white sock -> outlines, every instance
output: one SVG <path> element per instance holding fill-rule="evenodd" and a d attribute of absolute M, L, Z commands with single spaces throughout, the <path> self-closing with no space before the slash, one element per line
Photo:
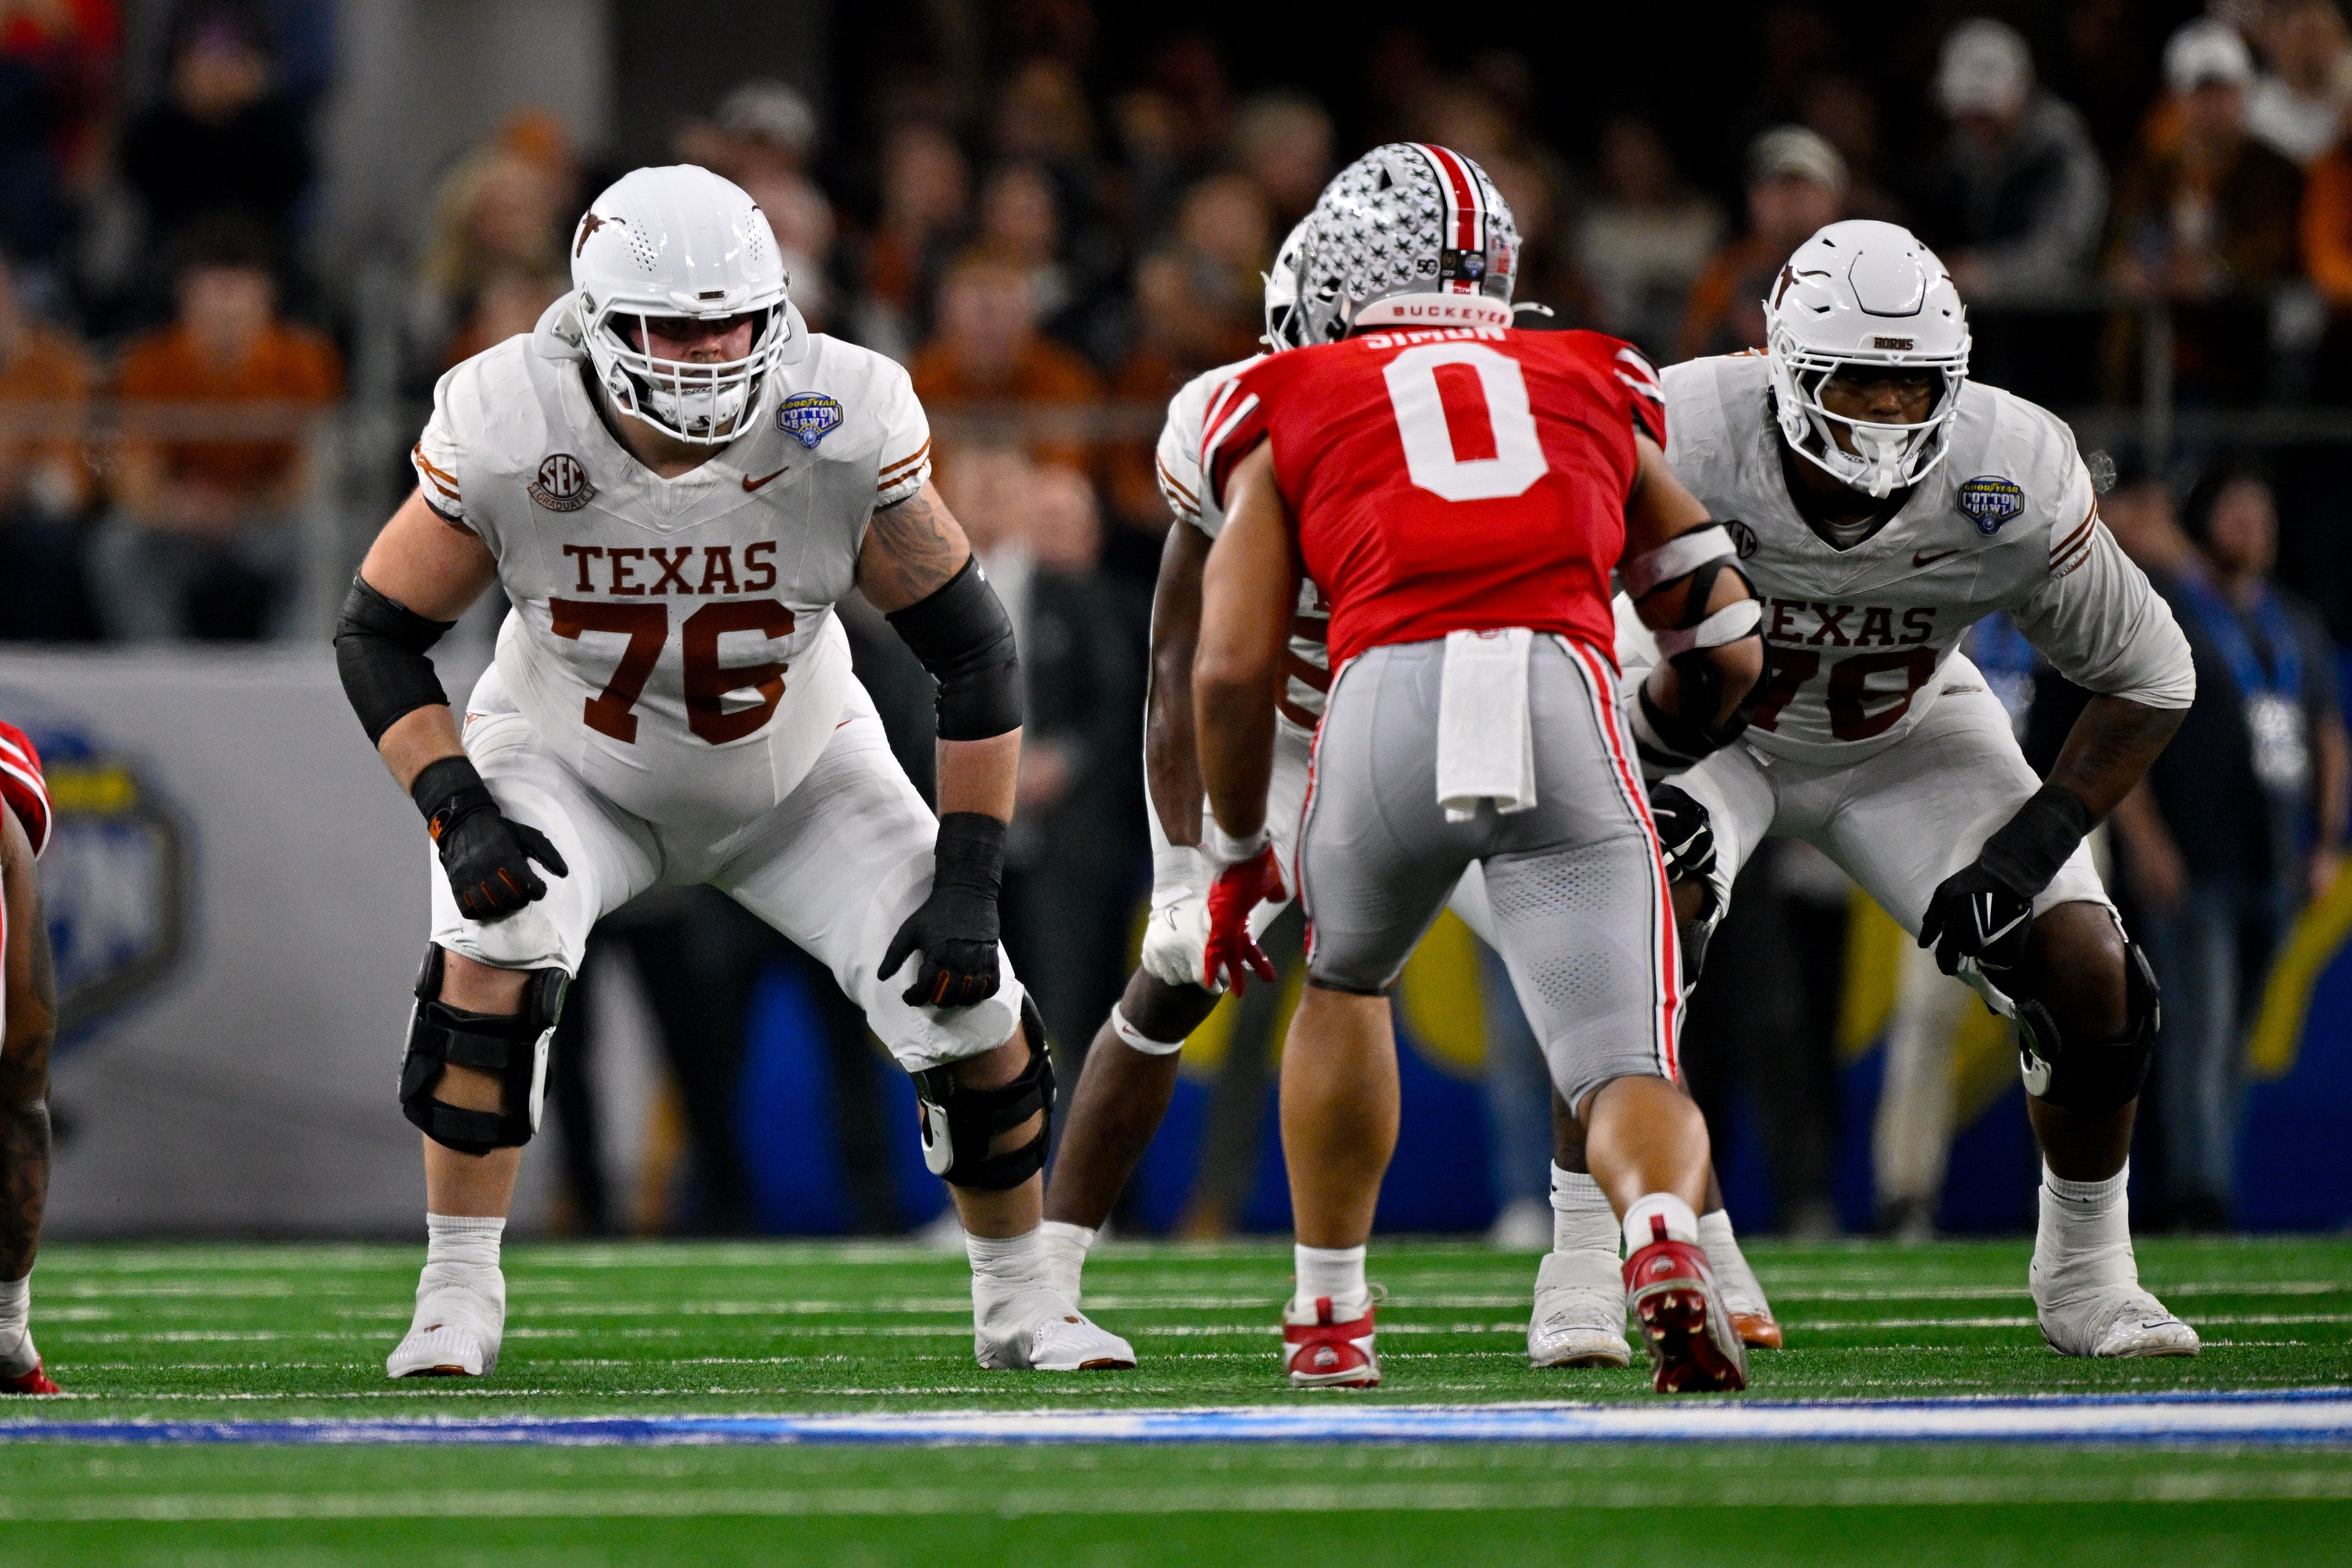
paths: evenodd
<path fill-rule="evenodd" d="M 2044 1166 L 2041 1189 L 2033 1273 L 2037 1282 L 2048 1276 L 2063 1275 L 2067 1288 L 2137 1282 L 2137 1270 L 2131 1246 L 2127 1194 L 2128 1161 L 2121 1170 L 2105 1181 L 2079 1182 L 2058 1178 Z"/>
<path fill-rule="evenodd" d="M 29 1330 L 30 1308 L 29 1274 L 15 1281 L 0 1281 L 0 1377 L 18 1378 L 33 1371 L 40 1363 Z"/>
<path fill-rule="evenodd" d="M 1016 1237 L 1001 1238 L 965 1235 L 965 1244 L 972 1272 L 975 1312 L 984 1318 L 1000 1306 L 1024 1292 L 1049 1285 L 1048 1258 L 1038 1229 Z"/>
<path fill-rule="evenodd" d="M 1605 1194 L 1591 1174 L 1568 1172 L 1555 1163 L 1551 1166 L 1549 1203 L 1555 1213 L 1553 1251 L 1564 1254 L 1599 1251 L 1615 1259 L 1619 1251 L 1619 1224 Z"/>
<path fill-rule="evenodd" d="M 1083 1268 L 1088 1253 L 1097 1237 L 1096 1228 L 1045 1219 L 1039 1227 L 1039 1239 L 1047 1258 L 1047 1271 L 1055 1289 L 1076 1306 L 1080 1298 Z"/>
<path fill-rule="evenodd" d="M 439 1266 L 442 1274 L 457 1279 L 479 1268 L 496 1272 L 499 1264 L 502 1236 L 507 1221 L 501 1217 L 456 1216 L 427 1214 L 428 1246 L 427 1269 Z"/>
<path fill-rule="evenodd" d="M 1297 1279 L 1296 1306 L 1309 1310 L 1318 1298 L 1330 1298 L 1336 1321 L 1350 1321 L 1370 1300 L 1370 1290 L 1365 1279 L 1366 1247 L 1319 1248 L 1298 1245 L 1294 1247 Z"/>
<path fill-rule="evenodd" d="M 1760 1284 L 1740 1249 L 1727 1212 L 1719 1210 L 1699 1215 L 1696 1233 L 1727 1307 L 1733 1311 L 1764 1311 L 1765 1299 Z"/>
<path fill-rule="evenodd" d="M 1663 1222 L 1664 1238 L 1695 1245 L 1698 1240 L 1698 1218 L 1687 1204 L 1670 1193 L 1653 1193 L 1637 1199 L 1625 1212 L 1622 1226 L 1627 1258 L 1658 1239 L 1653 1219 Z"/>

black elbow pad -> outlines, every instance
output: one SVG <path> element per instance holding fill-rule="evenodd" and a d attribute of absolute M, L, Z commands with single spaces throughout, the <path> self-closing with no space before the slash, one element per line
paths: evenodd
<path fill-rule="evenodd" d="M 1018 729 L 1023 721 L 1021 675 L 1013 624 L 974 556 L 948 583 L 920 601 L 886 617 L 937 682 L 937 734 L 944 741 L 972 741 L 991 738 Z"/>
<path fill-rule="evenodd" d="M 448 703 L 426 653 L 456 623 L 434 621 L 416 614 L 375 590 L 357 575 L 340 612 L 334 638 L 339 671 L 348 698 L 373 744 L 399 719 L 420 708 Z"/>

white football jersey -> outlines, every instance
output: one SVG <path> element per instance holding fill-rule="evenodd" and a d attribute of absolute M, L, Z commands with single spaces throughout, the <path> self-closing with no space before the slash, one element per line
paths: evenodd
<path fill-rule="evenodd" d="M 1200 466 L 1206 408 L 1218 388 L 1266 356 L 1261 354 L 1209 370 L 1186 384 L 1172 398 L 1156 452 L 1156 471 L 1160 488 L 1179 520 L 1196 528 L 1213 542 L 1223 528 L 1223 508 L 1202 480 Z M 1281 721 L 1310 734 L 1320 720 L 1329 686 L 1328 636 L 1329 608 L 1313 582 L 1302 579 L 1288 650 L 1285 691 L 1277 703 Z"/>
<path fill-rule="evenodd" d="M 781 802 L 803 778 L 829 738 L 855 686 L 847 644 L 833 606 L 855 587 L 858 555 L 873 511 L 917 494 L 929 474 L 928 423 L 905 371 L 883 356 L 820 334 L 766 378 L 743 435 L 681 478 L 664 480 L 626 452 L 600 418 L 579 362 L 544 330 L 500 343 L 446 373 L 413 458 L 426 503 L 488 544 L 512 608 L 501 629 L 495 670 L 513 705 L 590 785 L 625 809 L 656 823 L 746 821 Z"/>
<path fill-rule="evenodd" d="M 1813 762 L 1856 761 L 1902 738 L 1935 702 L 1944 683 L 1935 679 L 1971 624 L 1997 609 L 2010 612 L 2025 637 L 2068 679 L 2087 689 L 2161 708 L 2187 708 L 2195 691 L 2189 649 L 2166 604 L 2099 521 L 2095 489 L 2065 424 L 2026 400 L 1972 381 L 1963 384 L 1945 459 L 1916 486 L 1898 513 L 1862 542 L 1837 550 L 1807 525 L 1789 495 L 1765 356 L 1753 353 L 1692 360 L 1664 370 L 1669 459 L 1677 477 L 1729 531 L 1763 602 L 1768 668 L 1746 741 L 1759 752 Z"/>

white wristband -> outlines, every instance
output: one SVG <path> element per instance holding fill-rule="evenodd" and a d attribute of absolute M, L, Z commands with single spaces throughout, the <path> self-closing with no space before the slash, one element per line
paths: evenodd
<path fill-rule="evenodd" d="M 1216 871 L 1250 860 L 1271 843 L 1271 831 L 1264 823 L 1253 834 L 1238 837 L 1229 834 L 1212 814 L 1203 823 L 1202 850 Z"/>

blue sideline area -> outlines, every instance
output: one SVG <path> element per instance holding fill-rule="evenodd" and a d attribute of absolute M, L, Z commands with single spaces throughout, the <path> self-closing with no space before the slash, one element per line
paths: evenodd
<path fill-rule="evenodd" d="M 2293 1444 L 2352 1443 L 2352 1390 L 2297 1392 L 1860 1402 L 1703 1402 L 1102 1411 L 452 1420 L 0 1423 L 0 1440 L 181 1444 L 579 1445 L 583 1446 L 898 1444 L 1769 1441 L 1946 1441 Z"/>

